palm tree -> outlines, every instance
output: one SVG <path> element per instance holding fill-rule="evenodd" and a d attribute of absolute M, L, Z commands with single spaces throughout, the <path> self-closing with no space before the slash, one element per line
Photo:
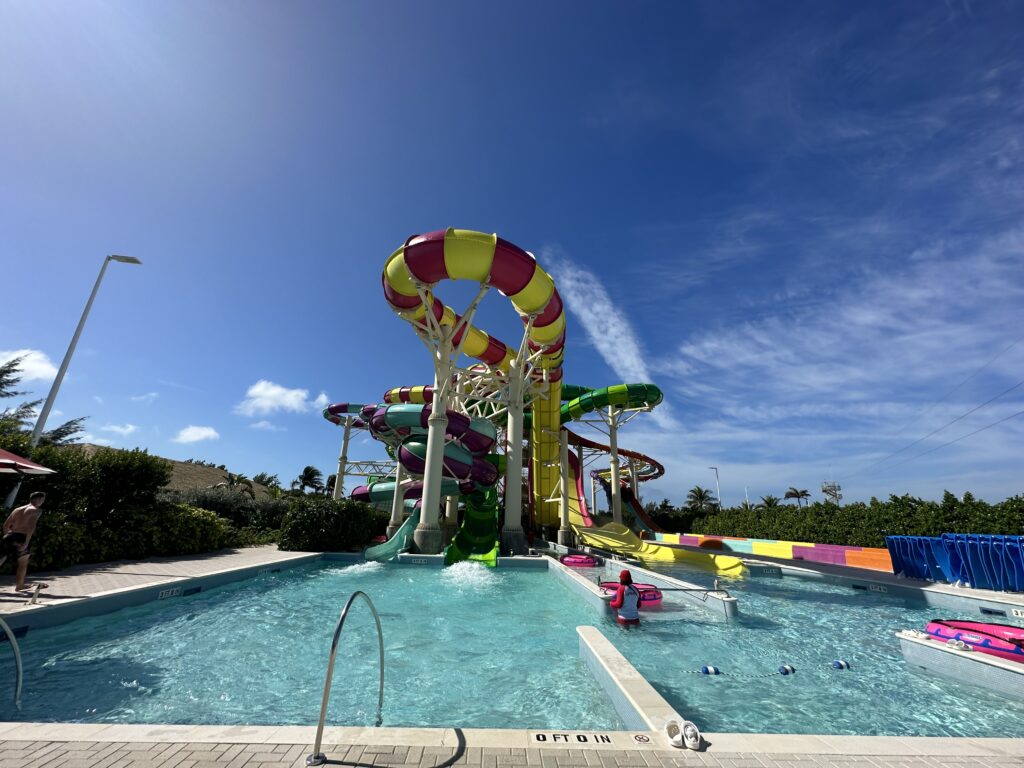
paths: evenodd
<path fill-rule="evenodd" d="M 281 487 L 280 481 L 277 475 L 263 472 L 257 474 L 252 478 L 253 482 L 261 485 L 268 489 Z"/>
<path fill-rule="evenodd" d="M 292 481 L 291 486 L 293 489 L 297 489 L 304 494 L 307 487 L 311 488 L 314 492 L 323 489 L 323 477 L 320 470 L 312 466 L 306 466 L 295 480 Z"/>
<path fill-rule="evenodd" d="M 689 510 L 701 513 L 715 510 L 718 505 L 718 501 L 709 489 L 705 489 L 699 486 L 696 486 L 687 493 L 686 505 Z"/>
<path fill-rule="evenodd" d="M 8 444 L 8 448 L 15 447 L 27 455 L 31 452 L 28 443 L 29 436 L 39 415 L 39 407 L 43 401 L 36 400 L 22 403 L 14 408 L 4 408 L 0 413 L 0 433 L 17 442 Z M 39 443 L 43 445 L 63 446 L 76 442 L 84 431 L 84 422 L 86 417 L 79 417 L 40 434 Z M 25 394 L 15 388 L 20 385 L 22 376 L 21 365 L 24 358 L 18 356 L 0 365 L 0 399 L 15 397 Z"/>
<path fill-rule="evenodd" d="M 247 478 L 244 474 L 236 474 L 228 472 L 224 475 L 225 481 L 223 485 L 230 489 L 234 490 L 240 493 L 249 495 L 253 499 L 255 498 L 253 482 Z"/>
<path fill-rule="evenodd" d="M 758 506 L 762 509 L 768 510 L 778 508 L 780 502 L 779 498 L 770 494 L 761 497 L 761 502 Z"/>
<path fill-rule="evenodd" d="M 330 474 L 327 478 L 323 489 L 323 493 L 328 496 L 333 496 L 337 475 L 335 474 Z"/>
<path fill-rule="evenodd" d="M 798 489 L 791 486 L 784 495 L 784 499 L 797 499 L 798 507 L 801 506 L 801 501 L 810 498 L 810 492 L 805 489 Z"/>

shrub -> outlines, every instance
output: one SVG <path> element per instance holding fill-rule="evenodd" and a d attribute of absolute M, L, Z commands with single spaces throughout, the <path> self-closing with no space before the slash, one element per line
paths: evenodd
<path fill-rule="evenodd" d="M 235 547 L 249 547 L 273 544 L 279 541 L 281 533 L 280 530 L 274 529 L 269 530 L 255 527 L 245 527 L 241 528 L 232 528 L 232 533 L 233 539 L 230 546 Z"/>
<path fill-rule="evenodd" d="M 161 494 L 162 498 L 209 510 L 228 520 L 238 528 L 251 528 L 265 530 L 278 530 L 288 507 L 288 501 L 284 499 L 264 498 L 254 499 L 236 488 L 220 487 L 190 489 L 185 491 L 165 491 Z"/>
<path fill-rule="evenodd" d="M 223 518 L 208 510 L 182 504 L 165 503 L 160 504 L 151 529 L 152 539 L 152 554 L 163 556 L 194 554 L 235 546 L 239 533 Z"/>
<path fill-rule="evenodd" d="M 365 547 L 375 537 L 385 532 L 388 520 L 388 514 L 369 505 L 349 500 L 334 500 L 325 496 L 304 496 L 292 498 L 282 524 L 279 545 L 279 549 L 294 551 L 348 551 Z"/>

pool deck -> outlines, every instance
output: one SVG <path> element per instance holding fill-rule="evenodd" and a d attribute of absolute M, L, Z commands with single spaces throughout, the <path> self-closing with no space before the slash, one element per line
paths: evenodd
<path fill-rule="evenodd" d="M 323 749 L 331 765 L 489 766 L 689 766 L 715 768 L 979 768 L 1024 767 L 1024 739 L 998 739 L 750 734 L 705 734 L 706 747 L 699 752 L 671 748 L 660 733 L 617 731 L 608 733 L 446 728 L 332 728 L 326 728 Z M 195 726 L 0 722 L 0 768 L 276 768 L 304 766 L 316 734 L 314 727 Z M 195 556 L 81 566 L 56 573 L 31 575 L 51 585 L 39 593 L 37 606 L 53 605 L 242 569 L 308 559 L 310 553 L 287 553 L 270 546 Z M 0 615 L 37 610 L 26 594 L 13 592 L 13 578 L 7 575 L 0 586 Z"/>
<path fill-rule="evenodd" d="M 28 583 L 43 582 L 49 587 L 38 592 L 38 606 L 54 605 L 105 595 L 123 590 L 174 583 L 180 581 L 258 565 L 271 565 L 309 557 L 311 553 L 279 551 L 276 545 L 263 546 L 171 558 L 154 558 L 137 561 L 120 561 L 76 566 L 54 573 L 29 573 Z M 15 592 L 13 575 L 5 575 L 0 578 L 0 615 L 12 614 L 30 607 L 31 593 Z"/>

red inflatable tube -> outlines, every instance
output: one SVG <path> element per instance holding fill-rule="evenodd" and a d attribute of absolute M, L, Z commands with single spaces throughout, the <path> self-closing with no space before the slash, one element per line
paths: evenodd
<path fill-rule="evenodd" d="M 565 565 L 572 567 L 597 567 L 599 563 L 596 558 L 589 555 L 576 554 L 564 555 L 560 558 L 560 562 Z"/>
<path fill-rule="evenodd" d="M 652 584 L 635 583 L 633 584 L 640 592 L 639 609 L 657 607 L 662 604 L 663 594 L 661 590 Z M 608 593 L 614 593 L 619 586 L 619 582 L 611 581 L 605 581 L 600 583 L 601 588 Z"/>

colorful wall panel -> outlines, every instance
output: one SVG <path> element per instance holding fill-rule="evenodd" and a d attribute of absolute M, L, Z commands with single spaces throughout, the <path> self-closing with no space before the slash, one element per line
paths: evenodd
<path fill-rule="evenodd" d="M 716 536 L 706 536 L 695 534 L 669 534 L 657 533 L 656 539 L 666 543 L 696 546 L 744 555 L 761 555 L 774 558 L 839 565 L 889 572 L 893 571 L 891 558 L 888 550 L 839 545 Z"/>

